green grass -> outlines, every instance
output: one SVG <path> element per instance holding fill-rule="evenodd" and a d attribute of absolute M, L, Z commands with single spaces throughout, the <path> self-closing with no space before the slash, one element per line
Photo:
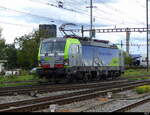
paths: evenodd
<path fill-rule="evenodd" d="M 22 75 L 20 76 L 0 76 L 0 87 L 11 87 L 15 86 L 30 85 L 34 85 L 38 84 L 38 81 L 39 81 L 43 82 L 41 81 L 45 82 L 47 80 L 41 79 L 37 76 L 35 75 Z M 6 83 L 4 82 L 20 82 L 21 81 L 37 81 L 37 82 L 30 83 L 32 82 L 28 83 L 14 83 L 16 84 L 12 83 L 14 84 Z"/>
<path fill-rule="evenodd" d="M 32 85 L 37 85 L 39 83 L 20 83 L 10 84 L 2 83 L 1 85 L 0 83 L 0 87 L 14 87 L 19 86 Z"/>
<path fill-rule="evenodd" d="M 126 70 L 124 74 L 123 73 L 122 77 L 126 78 L 130 81 L 141 80 L 145 80 L 150 79 L 150 77 L 149 77 L 145 75 L 150 75 L 150 70 L 148 73 L 146 69 L 129 69 L 127 70 Z"/>
<path fill-rule="evenodd" d="M 150 92 L 150 85 L 143 85 L 145 86 L 140 86 L 135 89 L 135 91 L 139 94 L 147 93 Z"/>
<path fill-rule="evenodd" d="M 150 79 L 150 77 L 138 77 L 132 78 L 128 77 L 126 78 L 130 81 L 141 80 L 146 80 Z"/>
<path fill-rule="evenodd" d="M 140 78 L 128 78 L 129 81 L 141 80 L 143 79 Z"/>
<path fill-rule="evenodd" d="M 31 80 L 40 81 L 47 81 L 43 79 L 41 79 L 36 75 L 30 75 L 26 73 L 28 72 L 23 72 L 21 76 L 7 76 L 9 77 L 0 76 L 0 87 L 3 86 L 1 87 L 6 86 L 13 86 L 28 85 L 32 84 L 31 85 L 33 84 L 29 83 L 25 83 L 9 84 L 5 84 L 2 82 L 10 82 L 25 81 L 33 81 Z M 124 74 L 121 76 L 129 79 L 128 80 L 132 81 L 139 80 L 143 80 L 150 79 L 150 77 L 145 77 L 147 76 L 143 77 L 137 77 L 133 78 L 130 76 L 139 76 L 150 75 L 150 72 L 146 72 L 148 71 L 145 69 L 128 69 L 130 70 L 126 70 Z"/>
<path fill-rule="evenodd" d="M 0 78 L 0 82 L 10 82 L 23 81 L 37 80 L 40 80 L 37 76 L 33 75 L 24 75 L 20 76 L 6 76 L 8 77 L 1 76 Z"/>
<path fill-rule="evenodd" d="M 122 77 L 135 76 L 141 76 L 146 75 L 150 75 L 150 70 L 148 73 L 146 69 L 128 69 L 130 70 L 126 70 L 124 74 L 123 76 L 122 74 Z"/>

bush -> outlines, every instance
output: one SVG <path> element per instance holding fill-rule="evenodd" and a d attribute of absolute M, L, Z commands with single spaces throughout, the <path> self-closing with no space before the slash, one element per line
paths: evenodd
<path fill-rule="evenodd" d="M 146 72 L 148 71 L 145 69 L 134 69 L 136 70 L 132 69 L 128 69 L 127 71 L 126 69 L 124 75 L 121 76 L 125 77 L 136 76 L 140 76 L 143 75 L 141 76 L 146 75 L 150 75 L 150 72 Z"/>
<path fill-rule="evenodd" d="M 140 94 L 146 93 L 150 92 L 150 86 L 149 85 L 145 85 L 143 86 L 137 87 L 136 90 L 137 93 Z"/>
<path fill-rule="evenodd" d="M 30 73 L 26 70 L 21 70 L 20 72 L 22 76 L 27 75 Z"/>
<path fill-rule="evenodd" d="M 128 78 L 129 82 L 130 81 L 142 80 L 141 78 Z"/>

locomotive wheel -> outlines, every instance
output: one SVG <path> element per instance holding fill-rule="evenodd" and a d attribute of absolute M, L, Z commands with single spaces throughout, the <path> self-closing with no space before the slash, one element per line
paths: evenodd
<path fill-rule="evenodd" d="M 57 78 L 57 76 L 58 75 L 54 74 L 51 79 L 51 81 L 54 85 L 55 84 L 59 83 L 59 80 L 55 78 Z"/>
<path fill-rule="evenodd" d="M 65 83 L 72 83 L 76 82 L 76 79 L 74 75 L 72 74 L 67 74 L 64 80 Z"/>
<path fill-rule="evenodd" d="M 102 75 L 100 73 L 96 73 L 95 77 L 96 75 L 96 81 L 98 81 L 102 80 Z"/>
<path fill-rule="evenodd" d="M 105 80 L 109 79 L 108 78 L 108 75 L 104 74 L 102 74 L 102 78 L 100 79 Z"/>
<path fill-rule="evenodd" d="M 77 72 L 77 74 L 75 76 L 76 79 L 79 80 L 83 80 L 83 74 L 81 72 Z"/>
<path fill-rule="evenodd" d="M 114 77 L 116 77 L 114 72 L 111 72 L 111 78 L 112 80 L 116 78 Z"/>
<path fill-rule="evenodd" d="M 102 80 L 101 75 L 97 76 L 96 77 L 96 81 L 98 81 Z"/>
<path fill-rule="evenodd" d="M 88 73 L 85 73 L 83 77 L 83 82 L 85 82 L 85 83 L 91 80 L 90 79 L 90 78 Z"/>
<path fill-rule="evenodd" d="M 77 81 L 76 75 L 72 74 L 71 75 L 71 79 L 69 80 L 73 83 L 76 83 Z"/>
<path fill-rule="evenodd" d="M 83 82 L 86 82 L 84 83 L 88 82 L 88 78 L 86 74 L 83 78 Z"/>
<path fill-rule="evenodd" d="M 69 83 L 71 78 L 69 77 L 71 77 L 70 74 L 66 74 L 64 79 L 63 82 L 64 83 Z"/>

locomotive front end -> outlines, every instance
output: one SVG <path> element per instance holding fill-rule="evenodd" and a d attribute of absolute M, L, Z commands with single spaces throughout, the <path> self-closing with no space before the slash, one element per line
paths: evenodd
<path fill-rule="evenodd" d="M 64 52 L 66 41 L 61 39 L 57 39 L 57 38 L 55 39 L 50 39 L 44 40 L 42 41 L 40 46 L 38 58 L 39 64 L 39 70 L 38 68 L 37 73 L 41 76 L 45 75 L 49 75 L 54 74 L 56 69 L 58 70 L 58 69 L 60 70 L 64 68 Z"/>

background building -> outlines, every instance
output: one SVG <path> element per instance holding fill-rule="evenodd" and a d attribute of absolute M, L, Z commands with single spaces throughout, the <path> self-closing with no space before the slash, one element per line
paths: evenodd
<path fill-rule="evenodd" d="M 41 38 L 46 38 L 57 37 L 57 26 L 52 24 L 53 25 L 43 24 L 41 25 L 39 25 L 39 30 Z"/>
<path fill-rule="evenodd" d="M 7 64 L 7 60 L 0 60 L 0 73 L 4 71 L 5 70 L 4 66 L 6 62 Z"/>

